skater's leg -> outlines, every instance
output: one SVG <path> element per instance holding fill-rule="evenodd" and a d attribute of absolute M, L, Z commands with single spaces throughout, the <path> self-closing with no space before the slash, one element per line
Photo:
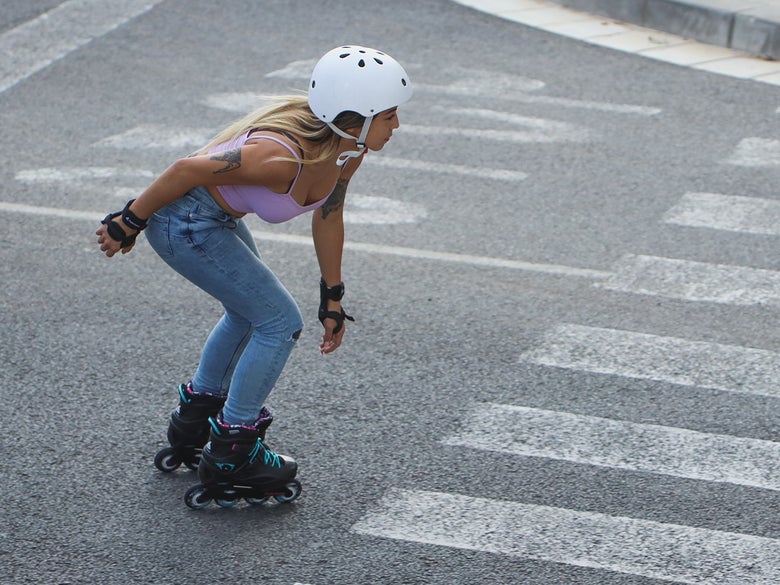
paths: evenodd
<path fill-rule="evenodd" d="M 251 323 L 240 315 L 227 309 L 225 313 L 213 329 L 208 337 L 201 354 L 199 365 L 193 378 L 193 386 L 198 393 L 209 393 L 226 396 L 230 387 L 230 382 L 236 365 L 243 352 L 252 332 Z"/>
<path fill-rule="evenodd" d="M 147 232 L 148 239 L 160 256 L 178 272 L 222 303 L 229 317 L 218 325 L 215 341 L 223 337 L 223 326 L 228 330 L 231 341 L 213 353 L 210 347 L 194 382 L 195 392 L 208 391 L 217 393 L 223 389 L 224 381 L 240 349 L 238 322 L 250 323 L 251 333 L 231 375 L 229 399 L 226 405 L 226 421 L 230 424 L 250 424 L 256 419 L 264 401 L 279 376 L 303 326 L 303 321 L 295 301 L 271 271 L 260 259 L 250 233 L 244 222 L 222 211 L 204 190 L 196 189 L 154 215 Z"/>
<path fill-rule="evenodd" d="M 296 315 L 290 311 L 267 321 L 252 322 L 226 306 L 226 312 L 212 331 L 204 347 L 199 365 L 193 380 L 193 387 L 197 393 L 208 393 L 225 396 L 231 388 L 224 416 L 230 424 L 245 424 L 253 421 L 279 376 L 299 335 L 300 330 L 290 333 L 289 315 Z"/>
<path fill-rule="evenodd" d="M 248 316 L 248 334 L 243 340 L 241 351 L 237 353 L 231 365 L 229 386 L 231 390 L 224 412 L 224 419 L 230 424 L 247 424 L 257 419 L 258 413 L 281 373 L 303 327 L 302 317 L 295 301 L 275 276 L 263 264 L 254 239 L 245 223 L 241 223 L 235 233 L 257 258 L 264 269 L 258 276 L 257 283 L 262 283 L 262 288 L 258 287 L 258 293 L 263 295 L 266 307 L 275 307 L 275 311 L 258 311 L 256 306 L 250 305 L 236 311 L 234 319 L 239 319 L 239 313 Z"/>
<path fill-rule="evenodd" d="M 193 379 L 193 386 L 197 388 L 196 392 L 208 392 L 227 396 L 230 386 L 230 382 L 237 363 L 252 333 L 251 323 L 241 315 L 225 307 L 225 313 L 210 334 L 203 348 L 199 365 Z M 245 222 L 236 223 L 235 234 L 259 260 L 260 254 L 253 237 Z"/>
<path fill-rule="evenodd" d="M 256 419 L 260 410 L 279 377 L 298 338 L 302 326 L 299 322 L 300 317 L 297 310 L 279 313 L 271 320 L 253 322 L 251 335 L 236 365 L 230 384 L 230 390 L 223 412 L 226 424 L 252 424 Z"/>

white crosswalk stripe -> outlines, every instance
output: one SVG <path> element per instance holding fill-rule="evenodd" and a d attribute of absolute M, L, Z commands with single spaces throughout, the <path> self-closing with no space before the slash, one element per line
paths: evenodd
<path fill-rule="evenodd" d="M 151 171 L 141 169 L 109 167 L 66 167 L 62 168 L 48 167 L 35 169 L 23 170 L 16 173 L 15 180 L 25 183 L 52 183 L 112 179 L 143 179 L 147 180 L 155 176 Z"/>
<path fill-rule="evenodd" d="M 527 178 L 527 174 L 523 172 L 509 169 L 497 169 L 442 163 L 438 163 L 413 159 L 407 159 L 384 156 L 370 156 L 365 158 L 364 163 L 375 166 L 430 172 L 440 174 L 448 174 L 511 182 L 521 181 Z"/>
<path fill-rule="evenodd" d="M 202 100 L 203 105 L 224 111 L 245 114 L 272 102 L 269 98 L 253 92 L 225 92 L 221 93 L 211 94 Z"/>
<path fill-rule="evenodd" d="M 586 127 L 563 121 L 525 116 L 509 112 L 480 108 L 453 107 L 435 106 L 432 110 L 443 114 L 457 117 L 457 124 L 443 127 L 424 127 L 436 131 L 454 131 L 467 137 L 515 142 L 535 142 L 540 143 L 563 142 L 585 142 L 590 140 L 592 132 Z M 463 120 L 469 118 L 484 122 L 494 122 L 502 128 L 512 127 L 519 128 L 524 130 L 493 130 L 464 127 Z M 403 124 L 400 130 L 408 130 L 409 125 Z M 413 132 L 422 133 L 417 127 L 413 125 Z"/>
<path fill-rule="evenodd" d="M 398 130 L 399 135 L 413 134 L 419 136 L 433 137 L 438 136 L 458 136 L 466 138 L 515 143 L 583 142 L 588 140 L 587 133 L 568 124 L 555 124 L 548 120 L 528 118 L 527 123 L 529 129 L 523 131 L 509 130 L 484 129 L 450 126 L 432 126 L 405 124 Z M 534 122 L 546 122 L 547 124 L 538 124 Z"/>
<path fill-rule="evenodd" d="M 608 279 L 594 284 L 594 286 L 617 291 L 695 301 L 703 301 L 739 305 L 780 304 L 780 272 L 770 270 L 690 261 L 686 260 L 627 254 L 613 268 L 613 273 Z"/>
<path fill-rule="evenodd" d="M 775 166 L 780 164 L 780 140 L 755 137 L 742 139 L 735 151 L 727 162 L 734 165 L 750 167 Z"/>
<path fill-rule="evenodd" d="M 389 489 L 378 505 L 353 525 L 352 531 L 364 535 L 471 550 L 503 554 L 582 567 L 601 569 L 680 583 L 703 585 L 776 585 L 780 580 L 780 541 L 768 538 L 590 512 L 428 491 Z"/>
<path fill-rule="evenodd" d="M 145 124 L 133 128 L 125 132 L 107 137 L 96 143 L 97 147 L 108 147 L 122 149 L 164 148 L 171 149 L 184 149 L 202 146 L 208 142 L 216 133 L 216 129 L 202 128 L 184 128 L 150 124 Z"/>
<path fill-rule="evenodd" d="M 664 221 L 669 224 L 755 234 L 780 235 L 780 202 L 773 200 L 742 196 L 707 193 L 686 193 L 677 204 L 665 214 Z"/>
<path fill-rule="evenodd" d="M 569 324 L 563 324 L 554 328 L 537 346 L 521 355 L 521 361 L 542 365 L 640 379 L 652 380 L 681 385 L 768 396 L 780 396 L 780 354 L 771 351 L 634 332 Z"/>
<path fill-rule="evenodd" d="M 163 0 L 67 0 L 46 13 L 15 28 L 0 34 L 0 54 L 3 58 L 0 62 L 0 94 L 94 39 L 107 33 L 159 4 Z"/>
<path fill-rule="evenodd" d="M 503 404 L 476 404 L 469 411 L 467 427 L 457 434 L 442 440 L 443 444 L 510 454 L 560 460 L 603 467 L 661 474 L 693 479 L 736 484 L 780 491 L 780 443 L 762 440 L 699 432 L 687 429 L 631 422 Z"/>

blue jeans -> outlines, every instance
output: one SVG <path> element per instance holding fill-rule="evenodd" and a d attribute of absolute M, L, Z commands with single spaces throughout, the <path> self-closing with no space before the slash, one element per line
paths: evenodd
<path fill-rule="evenodd" d="M 203 187 L 199 187 L 153 214 L 145 233 L 153 249 L 173 269 L 222 303 L 225 313 L 211 332 L 202 351 L 201 360 L 192 381 L 195 392 L 228 396 L 223 411 L 224 421 L 229 424 L 251 424 L 256 420 L 265 400 L 279 377 L 303 327 L 302 317 L 295 300 L 261 259 L 257 247 L 245 222 L 225 212 Z"/>

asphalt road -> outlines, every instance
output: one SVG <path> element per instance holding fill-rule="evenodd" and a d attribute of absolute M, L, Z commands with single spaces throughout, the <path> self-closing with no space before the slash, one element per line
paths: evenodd
<path fill-rule="evenodd" d="M 378 2 L 149 0 L 150 9 L 115 23 L 87 7 L 68 30 L 66 12 L 48 12 L 54 34 L 35 18 L 56 6 L 73 11 L 85 3 L 6 1 L 0 16 L 0 43 L 23 43 L 0 91 L 0 316 L 0 401 L 5 423 L 0 439 L 0 583 L 11 585 L 184 583 L 355 584 L 379 583 L 648 585 L 655 582 L 774 583 L 780 571 L 780 497 L 778 400 L 772 385 L 780 371 L 778 216 L 778 89 L 618 53 L 512 24 L 443 0 Z M 269 404 L 277 416 L 268 436 L 272 447 L 297 458 L 304 492 L 293 504 L 190 511 L 181 498 L 196 477 L 188 471 L 164 476 L 151 465 L 176 401 L 176 385 L 192 376 L 204 338 L 219 315 L 218 305 L 168 270 L 143 240 L 128 257 L 105 259 L 92 236 L 102 215 L 119 208 L 155 175 L 266 94 L 305 88 L 306 72 L 321 53 L 345 41 L 381 48 L 406 65 L 417 90 L 391 143 L 353 179 L 348 200 L 345 307 L 357 317 L 342 348 L 333 356 L 318 355 L 318 273 L 305 218 L 278 227 L 251 220 L 263 255 L 299 301 L 308 325 Z M 47 55 L 49 37 L 86 39 Z M 121 16 L 140 2 L 99 2 Z M 37 34 L 14 36 L 25 23 L 38 23 Z"/>

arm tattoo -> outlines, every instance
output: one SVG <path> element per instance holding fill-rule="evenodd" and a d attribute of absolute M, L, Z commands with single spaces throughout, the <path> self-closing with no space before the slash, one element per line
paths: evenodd
<path fill-rule="evenodd" d="M 216 154 L 210 158 L 211 160 L 220 161 L 225 161 L 226 166 L 213 172 L 213 174 L 222 174 L 236 169 L 241 166 L 241 151 L 239 147 L 235 149 Z"/>
<path fill-rule="evenodd" d="M 322 219 L 326 219 L 329 214 L 339 210 L 343 205 L 349 180 L 347 179 L 339 179 L 336 185 L 324 204 L 321 206 Z"/>

